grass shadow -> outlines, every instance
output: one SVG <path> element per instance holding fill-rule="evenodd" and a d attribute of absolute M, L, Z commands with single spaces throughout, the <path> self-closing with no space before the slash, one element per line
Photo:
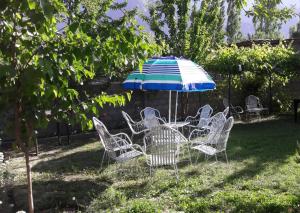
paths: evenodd
<path fill-rule="evenodd" d="M 285 164 L 289 157 L 295 155 L 296 146 L 296 142 L 300 137 L 299 125 L 295 124 L 289 119 L 282 119 L 278 120 L 274 120 L 257 123 L 243 124 L 235 125 L 229 139 L 227 152 L 230 160 L 229 165 L 230 163 L 243 165 L 229 175 L 224 176 L 222 180 L 210 187 L 218 188 L 218 189 L 222 188 L 227 184 L 234 184 L 240 180 L 249 180 L 260 174 L 261 172 L 266 171 L 267 167 L 275 171 L 282 165 Z M 212 193 L 214 190 L 203 189 L 200 194 Z"/>
<path fill-rule="evenodd" d="M 84 209 L 93 199 L 94 197 L 98 196 L 102 193 L 109 187 L 109 183 L 99 182 L 96 180 L 90 180 L 78 180 L 70 181 L 56 180 L 44 182 L 45 181 L 34 181 L 33 187 L 33 191 L 35 210 L 38 212 L 51 212 L 62 211 L 62 210 L 74 212 Z M 26 185 L 15 186 L 12 190 L 13 198 L 15 202 L 15 209 L 26 209 L 27 205 L 27 196 Z"/>
<path fill-rule="evenodd" d="M 35 172 L 43 172 L 66 173 L 79 173 L 84 170 L 89 170 L 91 171 L 100 170 L 101 160 L 102 156 L 104 153 L 104 149 L 100 150 L 97 149 L 93 150 L 89 150 L 85 151 L 77 152 L 64 156 L 55 159 L 51 159 L 46 161 L 42 161 L 33 166 L 32 171 Z M 107 164 L 108 163 L 104 162 L 103 161 L 103 167 L 104 169 Z"/>

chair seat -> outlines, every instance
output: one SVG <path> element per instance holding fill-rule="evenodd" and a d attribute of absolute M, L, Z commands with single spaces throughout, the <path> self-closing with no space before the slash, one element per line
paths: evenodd
<path fill-rule="evenodd" d="M 199 146 L 195 146 L 191 148 L 194 149 L 201 151 L 206 154 L 211 155 L 213 155 L 217 153 L 218 151 L 218 150 L 210 146 L 206 145 L 197 145 Z"/>
<path fill-rule="evenodd" d="M 158 154 L 160 155 L 153 154 L 148 156 L 150 161 L 150 165 L 155 166 L 172 165 L 177 163 L 176 158 L 174 153 L 167 153 L 164 155 Z"/>
<path fill-rule="evenodd" d="M 262 110 L 262 108 L 249 108 L 251 109 L 247 109 L 246 111 L 252 113 L 261 112 Z"/>
<path fill-rule="evenodd" d="M 190 140 L 190 143 L 193 144 L 201 144 L 205 143 L 208 139 L 208 134 L 198 137 L 195 138 Z"/>
<path fill-rule="evenodd" d="M 134 158 L 138 156 L 144 154 L 141 152 L 136 150 L 132 150 L 122 154 L 115 158 L 116 161 L 126 161 Z"/>
<path fill-rule="evenodd" d="M 133 146 L 131 144 L 127 144 L 119 147 L 114 147 L 113 151 L 117 151 L 129 149 Z"/>

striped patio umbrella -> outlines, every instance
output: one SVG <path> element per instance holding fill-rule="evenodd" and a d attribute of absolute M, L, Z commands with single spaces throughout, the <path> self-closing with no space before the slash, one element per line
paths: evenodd
<path fill-rule="evenodd" d="M 171 91 L 177 91 L 176 95 L 175 120 L 176 123 L 177 106 L 178 92 L 200 92 L 215 89 L 216 85 L 215 83 L 205 70 L 202 67 L 191 61 L 186 59 L 171 56 L 169 57 L 158 57 L 152 58 L 145 62 L 143 65 L 142 71 L 135 71 L 131 73 L 123 83 L 123 88 L 133 90 L 165 90 L 170 91 L 169 104 L 169 121 L 170 123 L 171 111 Z"/>

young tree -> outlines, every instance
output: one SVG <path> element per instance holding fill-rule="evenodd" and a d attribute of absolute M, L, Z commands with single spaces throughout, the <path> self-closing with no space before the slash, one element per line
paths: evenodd
<path fill-rule="evenodd" d="M 217 46 L 217 44 L 222 43 L 224 39 L 224 32 L 223 28 L 224 20 L 224 0 L 206 0 L 202 1 L 196 0 L 192 1 L 168 0 L 156 0 L 148 6 L 150 17 L 142 16 L 150 25 L 151 30 L 154 32 L 157 42 L 161 44 L 165 44 L 170 48 L 165 48 L 164 54 L 187 57 L 200 63 L 202 63 L 210 49 Z"/>
<path fill-rule="evenodd" d="M 96 95 L 90 94 L 83 85 L 93 79 L 96 72 L 111 76 L 120 75 L 122 64 L 125 71 L 131 67 L 138 65 L 156 50 L 156 46 L 151 44 L 148 35 L 143 32 L 130 15 L 126 13 L 119 20 L 113 20 L 105 15 L 107 10 L 115 6 L 112 1 L 106 0 L 106 7 L 98 8 L 99 12 L 91 14 L 83 13 L 87 8 L 79 3 L 76 7 L 78 17 L 72 15 L 66 8 L 61 0 L 26 0 L 22 1 L 4 0 L 0 5 L 0 112 L 7 112 L 11 111 L 15 119 L 3 121 L 8 125 L 13 122 L 12 128 L 16 141 L 16 147 L 24 152 L 26 162 L 28 189 L 28 204 L 29 212 L 34 212 L 30 160 L 30 150 L 34 136 L 34 130 L 41 127 L 45 127 L 51 121 L 64 121 L 68 123 L 80 123 L 83 128 L 92 126 L 92 122 L 87 115 L 99 115 L 99 108 L 106 104 L 121 105 L 125 103 L 126 95 L 108 95 L 104 92 Z M 63 30 L 56 29 L 63 23 Z M 51 115 L 47 114 L 47 110 L 51 110 Z"/>
<path fill-rule="evenodd" d="M 154 33 L 157 42 L 160 44 L 165 46 L 163 54 L 167 55 L 171 55 L 188 58 L 200 64 L 204 62 L 209 52 L 219 44 L 224 42 L 224 36 L 225 34 L 223 29 L 224 19 L 224 6 L 225 0 L 205 0 L 201 1 L 197 0 L 188 0 L 184 1 L 180 0 L 155 0 L 148 6 L 150 17 L 144 16 L 143 17 L 149 24 L 151 29 Z M 181 103 L 182 101 L 182 109 L 181 116 L 185 116 L 188 106 L 188 94 L 186 93 L 182 95 Z"/>
<path fill-rule="evenodd" d="M 227 17 L 228 15 L 226 27 L 227 42 L 230 43 L 234 43 L 240 40 L 242 36 L 240 29 L 241 25 L 241 11 L 242 7 L 239 4 L 238 5 L 236 0 L 227 0 L 228 5 L 227 6 Z"/>
<path fill-rule="evenodd" d="M 282 24 L 289 20 L 294 14 L 294 9 L 286 7 L 280 8 L 279 7 L 283 0 L 255 0 L 253 7 L 247 14 L 252 17 L 255 29 L 255 33 L 252 38 L 269 39 L 276 39 L 281 37 L 280 31 Z"/>
<path fill-rule="evenodd" d="M 299 21 L 296 25 L 291 27 L 290 30 L 290 38 L 300 38 L 300 19 Z M 297 15 L 300 17 L 300 14 Z"/>

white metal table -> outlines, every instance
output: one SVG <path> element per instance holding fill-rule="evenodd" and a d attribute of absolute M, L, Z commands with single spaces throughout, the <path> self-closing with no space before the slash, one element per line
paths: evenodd
<path fill-rule="evenodd" d="M 164 124 L 165 125 L 172 128 L 179 130 L 180 127 L 181 129 L 181 133 L 183 133 L 183 127 L 189 124 L 191 122 L 187 122 L 181 121 L 183 122 L 172 122 Z"/>
<path fill-rule="evenodd" d="M 175 122 L 165 123 L 164 125 L 168 126 L 169 127 L 177 129 L 177 128 L 181 128 L 189 124 L 191 122 L 187 122 L 181 121 L 183 122 Z"/>

